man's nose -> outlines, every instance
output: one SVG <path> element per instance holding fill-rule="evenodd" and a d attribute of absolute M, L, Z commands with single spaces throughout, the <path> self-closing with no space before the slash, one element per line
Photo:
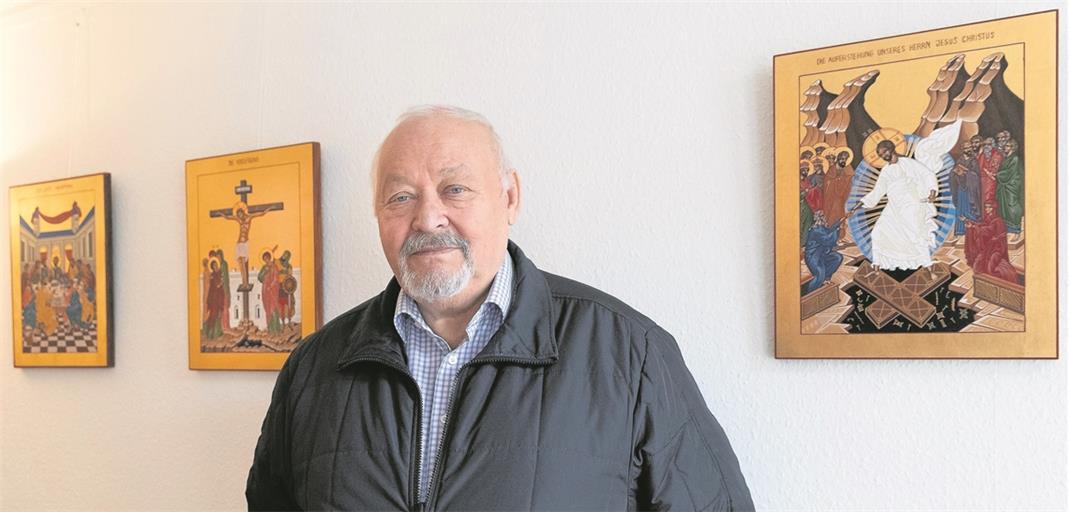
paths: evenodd
<path fill-rule="evenodd" d="M 425 194 L 419 200 L 412 227 L 416 230 L 426 232 L 433 232 L 445 228 L 449 224 L 446 207 L 437 194 Z"/>

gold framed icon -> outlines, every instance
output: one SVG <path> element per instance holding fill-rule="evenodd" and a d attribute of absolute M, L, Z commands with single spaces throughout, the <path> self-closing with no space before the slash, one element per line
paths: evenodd
<path fill-rule="evenodd" d="M 10 215 L 14 366 L 19 367 L 110 367 L 114 365 L 111 272 L 111 247 L 110 174 L 101 173 L 10 187 Z"/>
<path fill-rule="evenodd" d="M 188 278 L 189 364 L 191 369 L 277 370 L 303 339 L 321 326 L 319 190 L 319 143 L 305 143 L 190 160 L 186 164 Z"/>
<path fill-rule="evenodd" d="M 1055 10 L 774 56 L 776 358 L 1057 358 L 1057 16 Z"/>

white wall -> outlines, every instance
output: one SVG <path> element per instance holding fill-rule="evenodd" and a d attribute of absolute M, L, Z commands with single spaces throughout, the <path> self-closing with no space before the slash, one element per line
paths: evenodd
<path fill-rule="evenodd" d="M 248 467 L 275 373 L 187 371 L 183 162 L 190 158 L 310 140 L 321 142 L 325 317 L 331 318 L 379 291 L 389 276 L 370 211 L 366 168 L 375 147 L 404 107 L 425 102 L 457 103 L 482 112 L 497 124 L 524 179 L 525 205 L 513 237 L 542 267 L 595 285 L 626 300 L 675 334 L 712 409 L 729 433 L 759 508 L 773 510 L 1046 510 L 1066 507 L 1066 362 L 1049 361 L 783 361 L 772 358 L 772 54 L 1060 7 L 1062 2 L 858 5 L 786 3 L 747 5 L 502 5 L 20 4 L 0 10 L 0 187 L 105 170 L 113 175 L 116 365 L 113 369 L 14 369 L 10 349 L 10 294 L 0 292 L 0 509 L 241 509 Z M 1062 147 L 1062 291 L 1066 284 L 1065 159 Z M 9 290 L 10 275 L 0 271 L 0 290 Z M 8 250 L 0 251 L 0 268 L 10 268 Z M 1064 60 L 1061 126 L 1065 128 Z"/>

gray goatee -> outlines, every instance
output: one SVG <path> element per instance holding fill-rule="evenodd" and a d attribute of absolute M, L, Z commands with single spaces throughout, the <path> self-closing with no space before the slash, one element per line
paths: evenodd
<path fill-rule="evenodd" d="M 418 302 L 434 302 L 451 297 L 464 288 L 470 281 L 474 273 L 474 266 L 471 255 L 469 242 L 454 232 L 431 233 L 415 232 L 406 239 L 400 251 L 400 271 L 399 282 L 405 292 Z M 433 270 L 423 273 L 415 272 L 409 265 L 409 257 L 417 252 L 444 248 L 460 248 L 464 260 L 461 268 L 454 272 L 446 270 Z"/>

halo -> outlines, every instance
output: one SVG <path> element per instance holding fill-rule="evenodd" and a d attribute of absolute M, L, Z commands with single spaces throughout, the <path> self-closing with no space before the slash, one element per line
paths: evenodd
<path fill-rule="evenodd" d="M 819 147 L 823 147 L 826 152 L 829 147 L 830 149 L 830 145 L 824 142 L 820 142 L 813 145 L 814 153 L 816 153 L 816 149 Z"/>
<path fill-rule="evenodd" d="M 817 161 L 821 161 L 822 168 L 825 173 L 827 173 L 831 170 L 830 168 L 830 164 L 829 160 L 825 157 L 821 156 L 814 156 L 810 161 L 814 168 Z"/>
<path fill-rule="evenodd" d="M 272 261 L 275 259 L 274 250 L 270 247 L 265 246 L 255 253 L 257 262 L 263 262 L 263 257 L 262 259 L 264 253 L 270 253 L 272 256 Z"/>
<path fill-rule="evenodd" d="M 853 150 L 846 146 L 835 148 L 833 149 L 835 150 L 834 154 L 837 158 L 840 153 L 845 152 L 848 154 L 848 163 L 853 161 L 854 155 Z"/>
<path fill-rule="evenodd" d="M 815 151 L 813 147 L 808 145 L 806 146 L 802 146 L 799 151 L 799 155 L 801 158 L 801 155 L 807 151 L 812 152 L 815 156 Z"/>
<path fill-rule="evenodd" d="M 900 131 L 893 128 L 881 128 L 871 133 L 865 140 L 862 147 L 862 152 L 864 159 L 868 165 L 874 168 L 881 168 L 887 163 L 876 154 L 876 148 L 878 143 L 884 140 L 890 140 L 895 144 L 896 152 L 900 154 L 906 154 L 907 147 L 907 143 L 905 138 Z"/>

